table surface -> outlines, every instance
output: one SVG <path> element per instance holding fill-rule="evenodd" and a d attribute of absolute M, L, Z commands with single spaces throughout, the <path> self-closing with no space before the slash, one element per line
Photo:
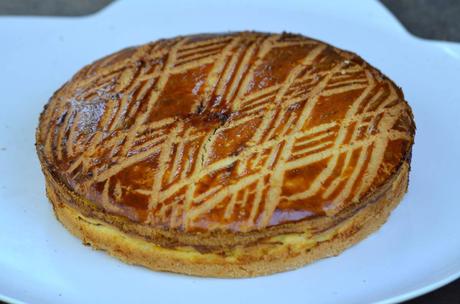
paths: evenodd
<path fill-rule="evenodd" d="M 460 1 L 456 0 L 441 0 L 437 1 L 423 0 L 402 0 L 398 1 L 390 0 L 380 0 L 399 20 L 406 28 L 411 33 L 422 38 L 460 42 Z M 81 16 L 94 13 L 103 8 L 113 1 L 110 0 L 83 0 L 79 1 L 65 0 L 26 0 L 20 1 L 0 0 L 0 15 L 40 15 Z M 436 303 L 443 304 L 460 303 L 460 279 L 459 279 L 437 290 L 404 303 L 409 304 L 419 304 Z"/>

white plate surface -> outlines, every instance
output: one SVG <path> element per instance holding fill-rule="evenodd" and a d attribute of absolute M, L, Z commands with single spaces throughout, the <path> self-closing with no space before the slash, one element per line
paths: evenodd
<path fill-rule="evenodd" d="M 460 44 L 420 40 L 407 33 L 391 14 L 375 1 L 317 1 L 242 1 L 210 1 L 165 1 L 161 3 L 134 1 L 117 2 L 96 15 L 77 18 L 27 17 L 0 17 L 0 24 L 0 251 L 0 297 L 14 302 L 43 303 L 83 303 L 87 302 L 142 303 L 198 302 L 203 303 L 299 303 L 390 303 L 410 298 L 448 283 L 460 276 L 460 200 L 458 196 L 460 164 Z M 418 129 L 414 149 L 409 192 L 382 229 L 338 257 L 320 261 L 299 270 L 260 278 L 235 280 L 197 278 L 149 271 L 139 267 L 125 265 L 101 252 L 91 250 L 67 232 L 55 219 L 44 195 L 44 181 L 34 149 L 34 131 L 42 108 L 54 91 L 82 66 L 102 56 L 127 46 L 181 34 L 246 29 L 299 32 L 355 52 L 380 69 L 402 87 L 414 111 Z"/>

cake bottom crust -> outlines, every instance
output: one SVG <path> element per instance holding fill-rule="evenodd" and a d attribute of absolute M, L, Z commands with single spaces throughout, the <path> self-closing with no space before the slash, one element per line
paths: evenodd
<path fill-rule="evenodd" d="M 141 237 L 123 232 L 117 228 L 102 221 L 87 217 L 74 208 L 59 201 L 52 191 L 48 191 L 48 196 L 53 205 L 54 211 L 60 222 L 73 234 L 84 241 L 83 243 L 97 249 L 103 250 L 127 263 L 144 266 L 153 270 L 173 272 L 199 276 L 214 277 L 228 277 L 233 278 L 265 275 L 295 269 L 319 259 L 339 254 L 346 249 L 362 240 L 385 223 L 392 210 L 396 207 L 401 200 L 407 188 L 409 165 L 405 163 L 389 189 L 376 201 L 367 205 L 333 228 L 314 236 L 303 234 L 287 234 L 277 236 L 263 243 L 238 248 L 226 254 L 209 252 L 203 253 L 192 247 L 168 248 L 159 246 Z"/>

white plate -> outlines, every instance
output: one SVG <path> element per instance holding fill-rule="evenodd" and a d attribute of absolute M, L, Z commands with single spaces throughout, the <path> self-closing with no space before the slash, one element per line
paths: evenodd
<path fill-rule="evenodd" d="M 429 291 L 460 276 L 460 201 L 457 193 L 459 188 L 460 124 L 460 44 L 423 41 L 413 37 L 377 2 L 328 1 L 312 3 L 297 1 L 221 2 L 209 0 L 185 2 L 117 2 L 98 14 L 83 18 L 7 17 L 0 18 L 0 193 L 0 297 L 14 302 L 47 303 L 75 303 L 96 302 L 125 303 L 167 303 L 172 302 L 229 303 L 250 302 L 279 303 L 300 302 L 313 303 L 388 303 L 404 300 Z M 85 247 L 56 221 L 44 194 L 44 182 L 34 148 L 34 132 L 40 111 L 54 91 L 82 66 L 104 55 L 124 47 L 178 34 L 244 29 L 299 32 L 356 52 L 380 69 L 402 87 L 414 111 L 418 128 L 414 150 L 409 192 L 382 229 L 338 257 L 320 261 L 296 271 L 252 279 L 231 280 L 198 278 L 149 271 L 140 267 L 128 266 L 102 253 Z"/>

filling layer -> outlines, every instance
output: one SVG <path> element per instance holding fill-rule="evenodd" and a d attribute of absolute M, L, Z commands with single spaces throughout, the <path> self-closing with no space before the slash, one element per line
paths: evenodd
<path fill-rule="evenodd" d="M 263 256 L 268 255 L 270 256 L 282 254 L 288 247 L 291 254 L 298 254 L 311 248 L 319 243 L 332 239 L 341 232 L 348 230 L 353 226 L 353 218 L 348 219 L 340 225 L 326 231 L 318 235 L 312 236 L 307 233 L 301 234 L 285 234 L 269 238 L 248 246 L 239 245 L 225 251 L 211 252 L 203 252 L 192 246 L 163 247 L 157 245 L 142 238 L 124 233 L 112 226 L 95 219 L 88 218 L 72 208 L 61 204 L 57 213 L 61 222 L 71 221 L 80 223 L 79 229 L 84 231 L 90 229 L 109 239 L 113 239 L 113 243 L 124 243 L 129 247 L 135 248 L 145 251 L 155 251 L 160 254 L 173 258 L 190 260 L 196 262 L 213 260 L 213 263 L 224 262 L 237 262 L 240 260 L 247 260 L 248 257 L 259 259 Z M 83 241 L 92 245 L 98 241 L 87 237 Z"/>
<path fill-rule="evenodd" d="M 60 187 L 56 188 L 57 184 L 48 184 L 48 195 L 60 220 L 73 232 L 84 239 L 84 241 L 97 246 L 101 242 L 90 237 L 96 235 L 106 238 L 105 243 L 123 243 L 129 248 L 135 248 L 142 251 L 154 251 L 159 254 L 172 258 L 192 260 L 196 262 L 203 261 L 215 263 L 226 262 L 235 262 L 251 260 L 258 260 L 269 257 L 279 257 L 285 255 L 294 256 L 306 252 L 320 243 L 329 241 L 341 235 L 351 235 L 358 231 L 376 216 L 384 212 L 391 212 L 388 206 L 398 202 L 407 188 L 408 165 L 404 164 L 401 170 L 389 187 L 377 200 L 364 206 L 348 217 L 320 232 L 312 233 L 310 229 L 300 233 L 281 233 L 277 235 L 259 239 L 255 242 L 219 248 L 184 244 L 179 243 L 173 246 L 164 246 L 142 236 L 124 232 L 120 228 L 98 219 L 84 215 L 71 205 L 66 204 L 67 200 L 61 194 Z M 70 225 L 77 225 L 80 231 L 72 231 Z"/>
<path fill-rule="evenodd" d="M 270 237 L 248 245 L 239 245 L 223 250 L 204 252 L 193 246 L 162 247 L 141 237 L 122 232 L 118 228 L 96 219 L 87 217 L 66 204 L 60 204 L 55 201 L 55 197 L 52 193 L 48 193 L 53 204 L 58 218 L 75 234 L 81 237 L 83 241 L 101 249 L 114 249 L 101 247 L 100 244 L 121 244 L 126 248 L 134 248 L 147 256 L 154 252 L 156 256 L 160 255 L 171 259 L 186 260 L 195 263 L 211 263 L 215 264 L 228 263 L 242 263 L 251 260 L 256 260 L 296 256 L 306 252 L 321 243 L 330 241 L 338 237 L 348 237 L 356 233 L 363 227 L 370 224 L 377 217 L 387 217 L 389 213 L 402 197 L 407 185 L 407 168 L 402 173 L 383 197 L 375 203 L 367 205 L 352 216 L 344 220 L 337 225 L 314 235 L 308 232 L 300 233 L 288 233 Z M 74 230 L 77 225 L 77 231 Z"/>

